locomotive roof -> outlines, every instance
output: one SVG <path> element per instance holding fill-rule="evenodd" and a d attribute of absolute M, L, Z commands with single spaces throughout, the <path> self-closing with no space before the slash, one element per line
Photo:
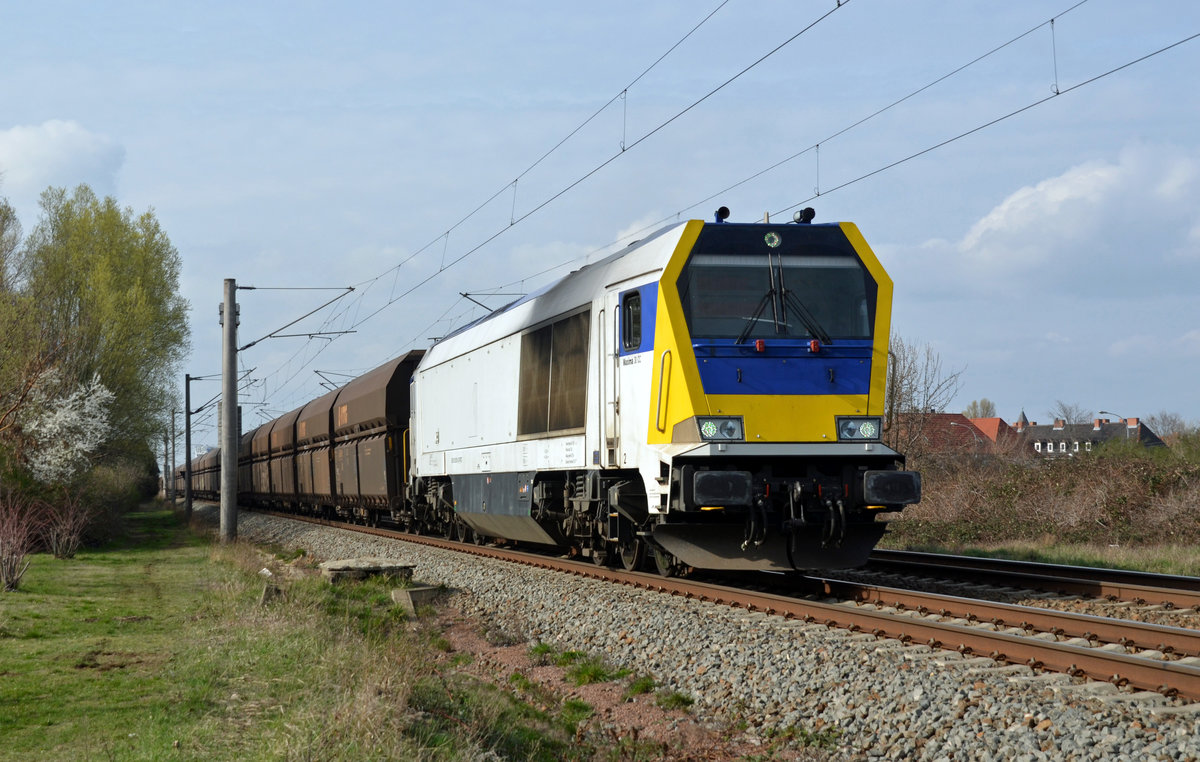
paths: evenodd
<path fill-rule="evenodd" d="M 435 365 L 460 354 L 545 322 L 589 304 L 610 286 L 644 275 L 648 276 L 664 267 L 674 251 L 685 224 L 681 222 L 661 229 L 647 237 L 603 259 L 575 270 L 553 283 L 532 292 L 461 328 L 438 341 L 426 354 L 421 367 Z"/>

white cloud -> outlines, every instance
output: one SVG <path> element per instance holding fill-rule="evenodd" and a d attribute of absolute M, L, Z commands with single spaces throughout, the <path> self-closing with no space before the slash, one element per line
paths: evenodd
<path fill-rule="evenodd" d="M 50 186 L 71 188 L 85 182 L 100 196 L 115 194 L 117 174 L 124 162 L 125 148 L 106 136 L 91 132 L 74 121 L 50 120 L 35 126 L 16 126 L 0 132 L 0 192 L 11 198 L 19 210 L 34 204 L 43 190 Z"/>
<path fill-rule="evenodd" d="M 1033 230 L 1038 229 L 1044 234 L 1063 229 L 1063 222 L 1073 223 L 1069 228 L 1077 230 L 1079 223 L 1090 220 L 1121 179 L 1118 167 L 1097 162 L 1092 162 L 1074 168 L 1059 176 L 1045 180 L 1032 187 L 1026 186 L 1013 193 L 981 220 L 975 224 L 959 244 L 960 251 L 982 261 L 1012 261 L 1013 256 L 1038 256 L 1040 248 L 1035 240 L 1027 240 L 1022 246 L 1017 243 Z"/>
<path fill-rule="evenodd" d="M 1200 217 L 1200 153 L 1167 146 L 1137 145 L 1126 147 L 1115 160 L 1093 160 L 1012 193 L 972 226 L 956 246 L 961 277 L 985 278 L 995 286 L 1021 291 L 1087 295 L 1119 287 L 1127 289 L 1178 288 L 1194 274 Z"/>

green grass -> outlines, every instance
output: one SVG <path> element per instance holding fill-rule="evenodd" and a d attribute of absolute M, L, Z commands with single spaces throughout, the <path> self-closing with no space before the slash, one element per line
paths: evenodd
<path fill-rule="evenodd" d="M 657 695 L 656 700 L 656 704 L 662 708 L 669 711 L 674 710 L 685 710 L 691 707 L 695 703 L 693 698 L 679 692 L 665 691 L 660 691 Z"/>
<path fill-rule="evenodd" d="M 1200 577 L 1200 549 L 1192 546 L 1106 546 L 1060 543 L 1049 540 L 1042 542 L 1012 542 L 989 544 L 956 544 L 925 542 L 907 543 L 888 538 L 888 542 L 881 543 L 880 547 L 946 553 L 1079 566 L 1120 569 Z"/>
<path fill-rule="evenodd" d="M 630 682 L 623 696 L 627 701 L 632 699 L 632 697 L 649 693 L 653 691 L 656 685 L 654 678 L 647 676 L 639 676 Z"/>
<path fill-rule="evenodd" d="M 446 653 L 448 645 L 431 621 L 406 618 L 391 601 L 387 584 L 370 582 L 330 585 L 311 574 L 296 578 L 279 573 L 271 581 L 285 589 L 283 598 L 261 607 L 258 602 L 265 581 L 256 574 L 265 564 L 282 573 L 282 560 L 243 544 L 216 547 L 190 533 L 168 512 L 129 514 L 127 539 L 104 549 L 83 551 L 69 561 L 36 554 L 18 592 L 0 595 L 0 757 L 9 760 L 82 759 L 174 760 L 199 759 L 453 759 L 478 757 L 487 749 L 517 759 L 589 758 L 597 750 L 574 744 L 576 726 L 591 713 L 580 706 L 562 705 L 538 712 L 503 689 L 470 679 L 457 670 L 469 661 Z"/>
<path fill-rule="evenodd" d="M 629 674 L 629 670 L 613 668 L 600 660 L 586 658 L 571 665 L 566 672 L 566 678 L 578 686 L 621 679 Z"/>

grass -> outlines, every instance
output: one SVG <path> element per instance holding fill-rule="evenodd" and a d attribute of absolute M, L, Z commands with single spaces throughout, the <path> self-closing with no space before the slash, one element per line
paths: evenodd
<path fill-rule="evenodd" d="M 653 677 L 643 675 L 632 680 L 629 684 L 624 694 L 625 701 L 629 701 L 635 696 L 646 694 L 652 692 L 656 686 L 656 682 Z"/>
<path fill-rule="evenodd" d="M 890 540 L 879 547 L 915 550 L 1079 566 L 1120 569 L 1189 576 L 1200 576 L 1200 548 L 1193 546 L 1103 546 L 1057 542 L 1050 538 L 1040 541 L 1012 541 L 1004 543 L 954 544 L 922 542 L 916 543 L 894 542 Z"/>
<path fill-rule="evenodd" d="M 590 708 L 566 704 L 539 712 L 500 688 L 472 680 L 455 669 L 463 664 L 429 620 L 407 618 L 392 604 L 386 583 L 327 584 L 314 575 L 286 576 L 283 561 L 302 557 L 288 552 L 275 559 L 245 544 L 215 546 L 189 533 L 168 511 L 127 515 L 128 537 L 103 550 L 85 550 L 66 562 L 36 554 L 18 592 L 0 594 L 0 755 L 7 760 L 82 759 L 472 759 L 492 750 L 504 758 L 534 759 L 587 758 L 597 750 L 574 743 L 577 726 L 590 715 Z M 259 606 L 264 581 L 257 573 L 265 564 L 278 572 L 271 582 L 285 588 L 282 600 Z"/>
<path fill-rule="evenodd" d="M 691 707 L 694 703 L 694 699 L 691 697 L 679 692 L 663 690 L 659 692 L 656 697 L 656 704 L 660 707 L 668 711 L 677 710 L 685 710 Z"/>

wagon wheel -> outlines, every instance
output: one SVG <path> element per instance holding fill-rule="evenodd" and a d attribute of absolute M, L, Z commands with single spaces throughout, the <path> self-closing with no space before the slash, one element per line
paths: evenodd
<path fill-rule="evenodd" d="M 661 576 L 667 577 L 676 576 L 678 569 L 678 563 L 676 558 L 671 554 L 660 548 L 656 547 L 652 549 L 652 553 L 656 570 Z"/>
<path fill-rule="evenodd" d="M 626 570 L 631 571 L 635 571 L 642 565 L 645 555 L 645 545 L 639 537 L 634 536 L 628 539 L 623 539 L 620 545 L 619 551 L 619 555 L 622 567 Z"/>

